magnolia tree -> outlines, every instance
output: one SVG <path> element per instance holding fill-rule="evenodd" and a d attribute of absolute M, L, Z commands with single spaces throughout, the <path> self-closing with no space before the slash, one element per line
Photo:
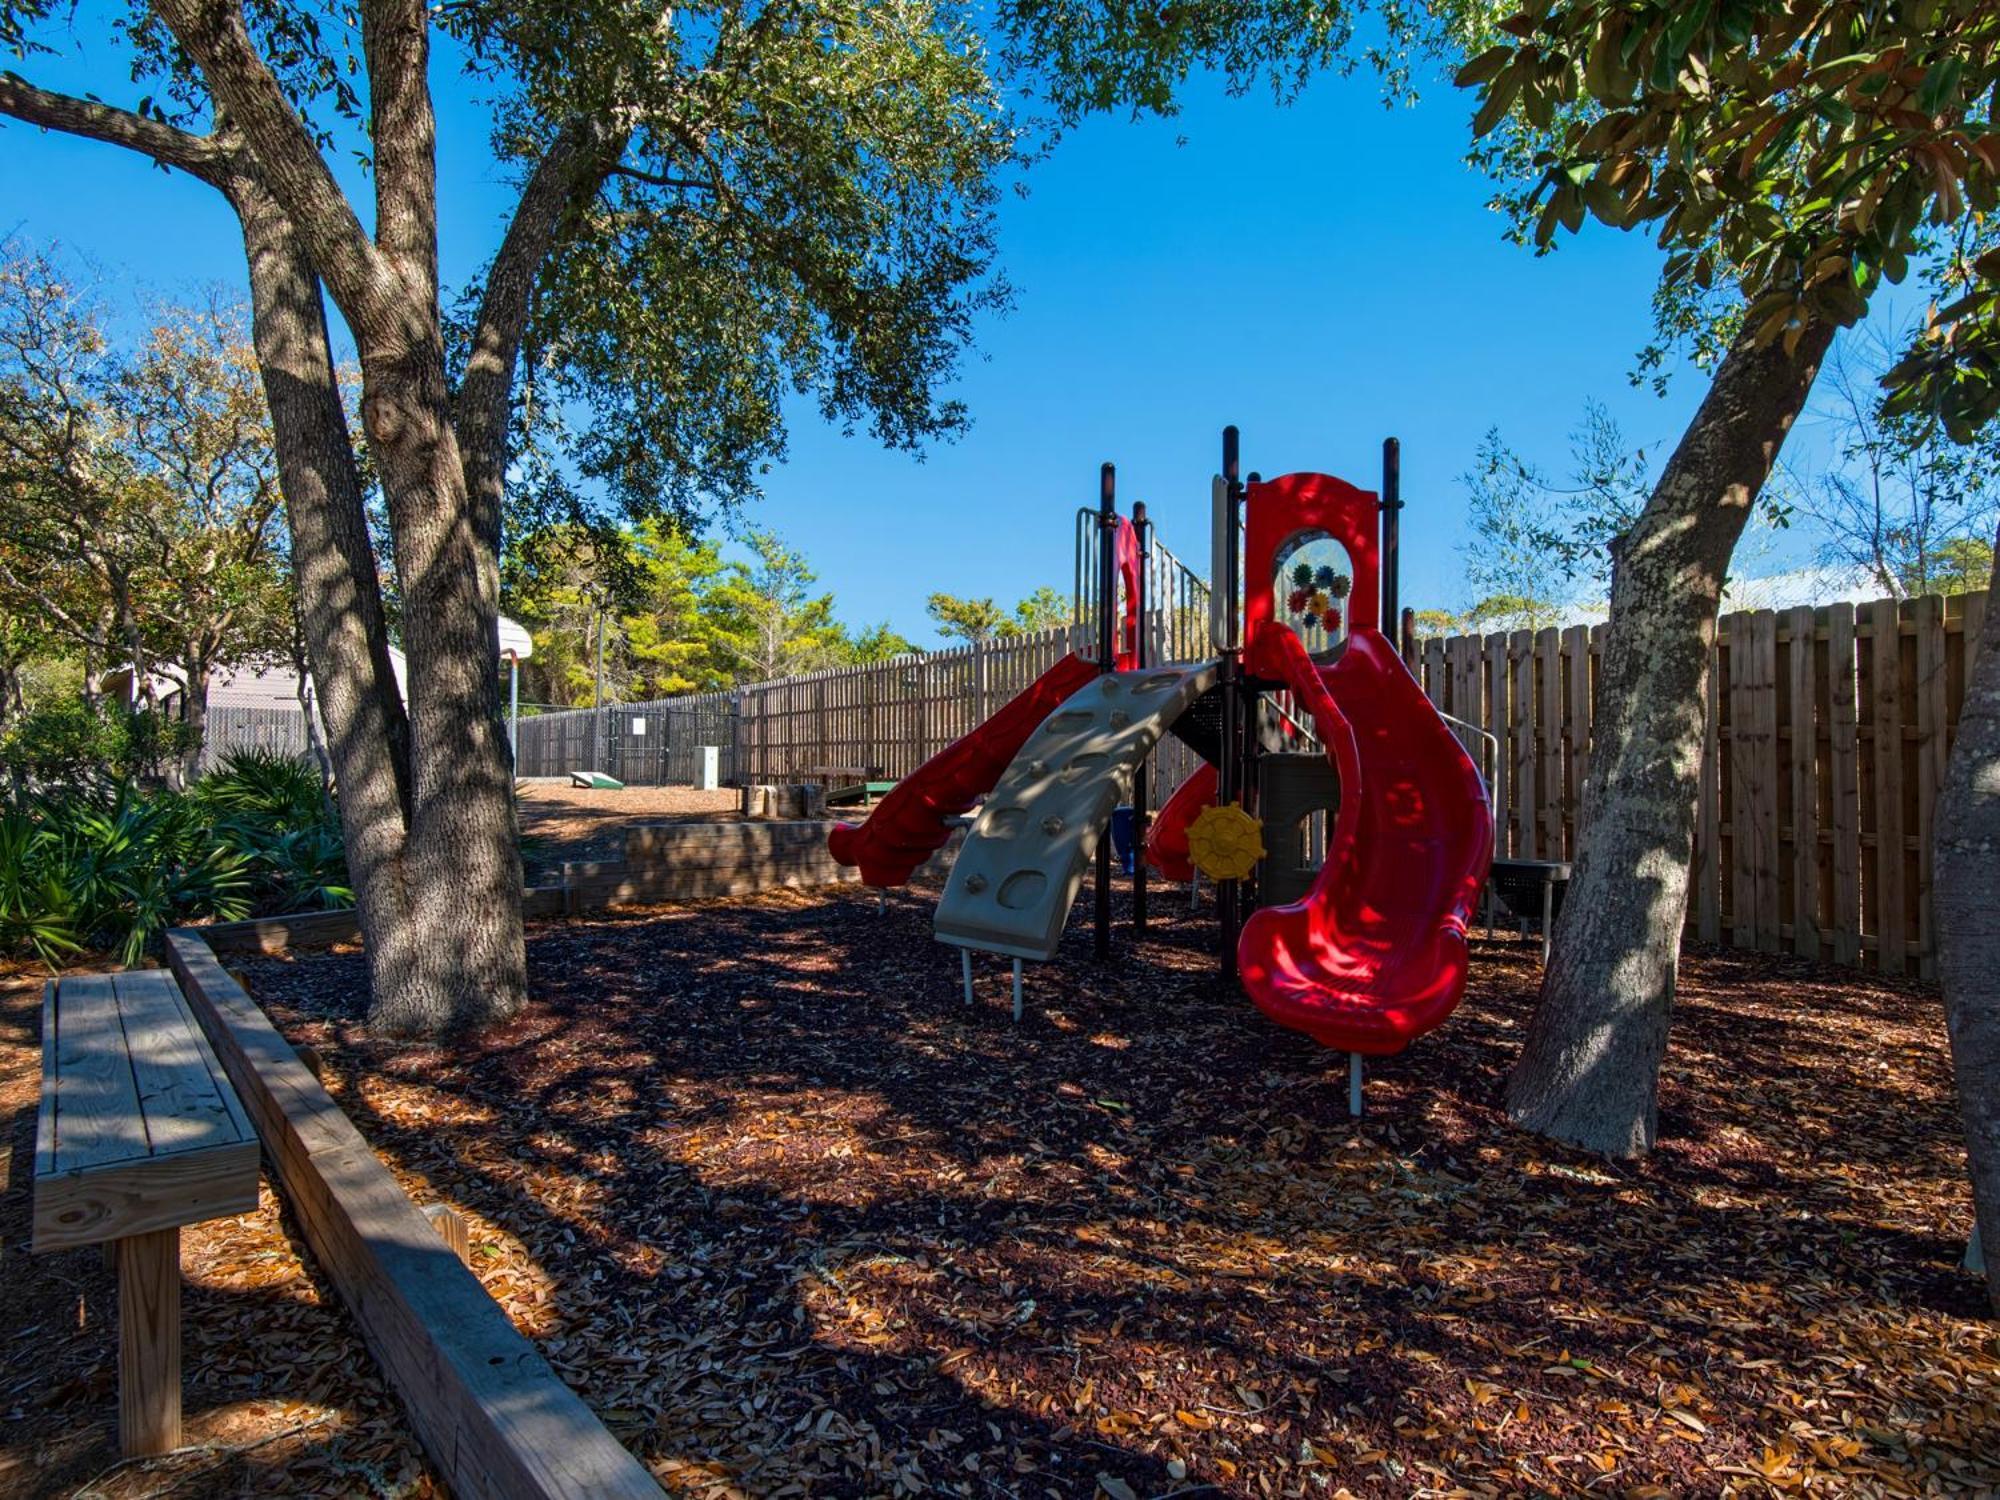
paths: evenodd
<path fill-rule="evenodd" d="M 1668 250 L 1669 295 L 1740 287 L 1746 304 L 1708 396 L 1640 516 L 1614 546 L 1613 611 L 1573 895 L 1508 1104 L 1516 1118 L 1554 1135 L 1622 1154 L 1650 1145 L 1686 890 L 1705 665 L 1722 568 L 1836 329 L 1861 319 L 1879 286 L 1915 272 L 1931 281 L 1938 302 L 1914 346 L 1887 375 L 1887 417 L 1920 414 L 1967 442 L 2000 410 L 2000 252 L 1991 247 L 1991 212 L 2000 200 L 2000 137 L 1991 113 L 2000 55 L 1991 6 L 1951 0 L 1911 7 L 1791 6 L 1742 0 L 1712 6 L 1557 4 L 1543 0 L 1502 23 L 1503 39 L 1469 63 L 1461 78 L 1483 91 L 1482 128 L 1513 120 L 1530 140 L 1528 206 L 1544 239 L 1593 215 L 1617 226 L 1649 226 Z M 1938 810 L 1936 896 L 1943 975 L 1975 1187 L 1986 1243 L 2000 1240 L 2000 859 L 2000 614 L 1989 610 Z"/>

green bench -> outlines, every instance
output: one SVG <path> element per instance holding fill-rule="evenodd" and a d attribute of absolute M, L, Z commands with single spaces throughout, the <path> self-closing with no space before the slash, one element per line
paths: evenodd
<path fill-rule="evenodd" d="M 259 1146 L 252 1126 L 170 973 L 158 970 L 65 977 L 46 986 L 42 1022 L 43 1063 L 34 1176 L 32 1247 L 36 1252 L 113 1245 L 118 1279 L 120 1443 L 126 1457 L 157 1455 L 179 1447 L 181 1439 L 179 1230 L 184 1225 L 246 1212 L 258 1206 Z"/>

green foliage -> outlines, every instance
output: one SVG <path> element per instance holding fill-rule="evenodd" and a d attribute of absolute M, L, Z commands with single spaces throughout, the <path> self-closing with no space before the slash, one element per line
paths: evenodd
<path fill-rule="evenodd" d="M 752 529 L 747 535 L 752 561 L 725 560 L 717 542 L 695 540 L 680 526 L 651 517 L 624 527 L 562 523 L 523 540 L 503 563 L 503 609 L 533 631 L 536 654 L 523 666 L 524 692 L 531 700 L 586 705 L 594 699 L 597 632 L 604 631 L 604 683 L 609 701 L 639 701 L 709 691 L 775 675 L 891 658 L 915 648 L 885 622 L 852 635 L 835 620 L 832 595 L 814 592 L 815 574 L 803 556 L 769 532 Z"/>
<path fill-rule="evenodd" d="M 768 530 L 751 528 L 744 537 L 753 554 L 752 563 L 730 565 L 709 596 L 720 630 L 722 648 L 737 665 L 740 680 L 763 681 L 837 665 L 848 659 L 847 635 L 835 619 L 833 595 L 812 591 L 817 578 L 804 556 Z"/>
<path fill-rule="evenodd" d="M 925 608 L 943 635 L 970 643 L 1036 633 L 1071 622 L 1072 604 L 1050 586 L 1043 586 L 1016 604 L 1011 613 L 999 607 L 991 597 L 965 598 L 938 591 L 930 595 Z"/>
<path fill-rule="evenodd" d="M 79 951 L 99 950 L 128 965 L 137 961 L 170 925 L 350 905 L 341 840 L 313 771 L 302 762 L 263 751 L 233 755 L 184 793 L 141 790 L 129 782 L 82 785 L 22 797 L 0 813 L 0 951 L 32 952 L 51 964 Z"/>
<path fill-rule="evenodd" d="M 128 710 L 115 705 L 89 706 L 73 696 L 46 701 L 8 722 L 0 736 L 0 769 L 9 773 L 18 787 L 70 787 L 133 779 L 157 779 L 167 766 L 182 759 L 190 750 L 193 732 L 185 723 L 154 709 Z"/>
<path fill-rule="evenodd" d="M 189 799 L 217 821 L 238 818 L 285 828 L 304 828 L 319 823 L 330 815 L 323 783 L 317 770 L 303 759 L 264 748 L 233 749 L 189 788 Z"/>
<path fill-rule="evenodd" d="M 1001 635 L 1024 635 L 1035 634 L 1070 623 L 1073 611 L 1071 602 L 1052 587 L 1043 585 L 1015 605 L 1012 620 L 1001 627 Z"/>
<path fill-rule="evenodd" d="M 847 654 L 850 661 L 858 665 L 878 663 L 914 653 L 918 648 L 885 621 L 863 629 L 852 637 Z"/>
<path fill-rule="evenodd" d="M 940 591 L 930 594 L 926 606 L 927 612 L 945 637 L 973 643 L 979 643 L 994 638 L 1008 622 L 1007 614 L 990 597 L 964 598 Z"/>
<path fill-rule="evenodd" d="M 0 241 L 0 669 L 59 643 L 100 670 L 123 664 L 145 685 L 157 674 L 194 691 L 219 667 L 276 656 L 289 639 L 292 611 L 279 534 L 280 497 L 269 417 L 243 313 L 226 306 L 154 309 L 155 325 L 134 353 L 115 346 L 108 317 L 55 258 Z"/>
<path fill-rule="evenodd" d="M 66 952 L 98 948 L 125 964 L 133 964 L 166 926 L 198 917 L 237 919 L 251 910 L 243 857 L 211 840 L 203 821 L 188 800 L 172 793 L 144 794 L 125 783 L 106 793 L 74 791 L 31 799 L 6 815 L 10 828 L 0 847 L 11 866 L 0 874 L 5 935 L 13 946 L 29 948 L 49 962 Z"/>
<path fill-rule="evenodd" d="M 499 157 L 527 171 L 574 120 L 590 121 L 616 167 L 574 212 L 542 275 L 528 342 L 537 416 L 542 440 L 559 460 L 541 471 L 555 482 L 572 472 L 636 515 L 663 512 L 678 519 L 753 496 L 764 466 L 784 455 L 787 399 L 805 393 L 826 419 L 908 449 L 963 428 L 964 408 L 943 391 L 981 313 L 1006 305 L 1011 293 L 994 269 L 994 210 L 1017 144 L 983 45 L 959 5 L 822 0 L 796 5 L 713 4 L 678 7 L 663 25 L 659 7 L 619 0 L 555 7 L 475 3 L 438 12 L 488 78 L 506 83 L 493 141 Z"/>
<path fill-rule="evenodd" d="M 1995 550 L 1992 541 L 1974 537 L 1958 537 L 1943 543 L 1932 557 L 1927 574 L 1921 578 L 1906 578 L 1905 585 L 1909 592 L 1931 592 L 1948 595 L 1974 592 L 1992 588 L 1995 576 Z"/>
<path fill-rule="evenodd" d="M 1922 269 L 1943 305 L 1890 379 L 1898 408 L 1932 413 L 1962 442 L 2000 409 L 2000 255 L 1990 216 L 2000 201 L 2000 142 L 1992 112 L 2000 71 L 1991 7 L 1980 0 L 1929 0 L 1917 6 L 1781 6 L 1758 0 L 1703 4 L 1604 5 L 1591 0 L 1530 0 L 1457 75 L 1482 96 L 1475 131 L 1513 133 L 1523 143 L 1507 157 L 1530 184 L 1513 199 L 1542 246 L 1593 217 L 1620 228 L 1651 226 L 1667 251 L 1665 282 L 1699 297 L 1715 287 L 1742 288 L 1746 323 L 1761 341 L 1797 342 L 1810 322 L 1857 323 L 1878 286 Z"/>

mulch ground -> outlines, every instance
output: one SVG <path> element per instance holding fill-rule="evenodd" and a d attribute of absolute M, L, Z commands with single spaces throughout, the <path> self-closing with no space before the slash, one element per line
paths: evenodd
<path fill-rule="evenodd" d="M 1478 944 L 1469 1001 L 1444 1030 L 1370 1072 L 1367 1119 L 1349 1121 L 1340 1060 L 1266 1024 L 1213 970 L 1211 916 L 1174 913 L 1152 940 L 1099 966 L 1079 920 L 1058 963 L 1030 968 L 1027 1020 L 1011 1025 L 1004 967 L 981 965 L 977 1006 L 959 1003 L 956 954 L 930 940 L 930 895 L 893 895 L 885 915 L 861 893 L 768 896 L 536 925 L 529 934 L 535 1005 L 472 1055 L 377 1043 L 361 1028 L 361 961 L 343 952 L 255 961 L 245 976 L 288 1034 L 321 1050 L 336 1097 L 418 1197 L 460 1205 L 487 1289 L 674 1493 L 725 1495 L 1388 1496 L 1475 1494 L 1975 1494 L 2000 1488 L 2000 1361 L 1977 1283 L 1958 1269 L 1970 1212 L 1936 992 L 1768 957 L 1697 955 L 1686 963 L 1657 1153 L 1629 1168 L 1545 1146 L 1507 1128 L 1496 1104 L 1539 974 L 1528 947 Z M 197 1456 L 115 1479 L 105 1493 L 428 1493 L 421 1467 L 365 1358 L 267 1207 L 248 1222 L 190 1233 L 190 1417 L 285 1393 L 325 1424 L 270 1445 L 282 1454 Z M 82 1289 L 33 1331 L 9 1333 L 0 1490 L 70 1493 L 27 1478 L 26 1438 L 108 1415 L 109 1385 L 42 1380 L 104 1343 L 103 1274 L 91 1256 L 18 1257 L 26 1159 L 19 1149 L 5 1237 L 15 1280 L 59 1264 Z M 245 1231 L 272 1256 L 268 1287 L 208 1265 Z"/>

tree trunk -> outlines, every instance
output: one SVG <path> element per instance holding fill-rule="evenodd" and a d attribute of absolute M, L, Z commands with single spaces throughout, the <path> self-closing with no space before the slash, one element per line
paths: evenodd
<path fill-rule="evenodd" d="M 1989 1295 L 1994 1311 L 2000 1314 L 2000 561 L 1996 561 L 1985 617 L 1936 814 L 1933 895 L 1946 1014 Z"/>
<path fill-rule="evenodd" d="M 1657 1137 L 1657 1077 L 1666 1046 L 1685 911 L 1701 760 L 1707 673 L 1723 584 L 1735 546 L 1792 423 L 1804 405 L 1834 330 L 1815 326 L 1789 355 L 1780 342 L 1758 348 L 1745 333 L 1732 346 L 1640 516 L 1615 545 L 1610 615 L 1573 877 L 1522 1056 L 1508 1081 L 1506 1106 L 1515 1123 L 1552 1138 L 1618 1156 L 1642 1155 Z"/>
<path fill-rule="evenodd" d="M 338 812 L 334 799 L 336 772 L 322 732 L 320 711 L 313 682 L 296 588 L 293 599 L 293 627 L 290 644 L 296 697 L 303 719 L 309 750 L 320 776 L 322 807 L 328 818 L 337 818 Z"/>
<path fill-rule="evenodd" d="M 205 741 L 207 708 L 206 697 L 212 676 L 212 669 L 206 661 L 191 661 L 187 664 L 183 703 L 183 720 L 189 731 L 188 744 L 180 759 L 178 770 L 181 786 L 185 787 L 193 782 L 198 773 Z"/>
<path fill-rule="evenodd" d="M 364 413 L 392 519 L 403 608 L 412 754 L 411 813 L 404 859 L 410 923 L 433 938 L 424 959 L 430 982 L 377 994 L 371 1024 L 399 1034 L 428 1034 L 479 1027 L 511 1016 L 525 1001 L 525 956 L 521 920 L 522 875 L 513 798 L 512 767 L 498 678 L 498 562 L 476 523 L 451 419 L 441 340 L 392 352 L 364 350 Z"/>
<path fill-rule="evenodd" d="M 448 932 L 426 943 L 410 921 L 403 858 L 408 800 L 408 726 L 391 662 L 389 641 L 353 446 L 332 362 L 319 284 L 286 218 L 255 183 L 238 180 L 229 188 L 243 227 L 252 296 L 252 332 L 270 411 L 291 539 L 294 572 L 305 647 L 340 789 L 338 809 L 375 1004 L 396 1003 L 405 985 L 421 991 L 427 983 L 424 956 L 431 947 L 451 945 Z"/>

